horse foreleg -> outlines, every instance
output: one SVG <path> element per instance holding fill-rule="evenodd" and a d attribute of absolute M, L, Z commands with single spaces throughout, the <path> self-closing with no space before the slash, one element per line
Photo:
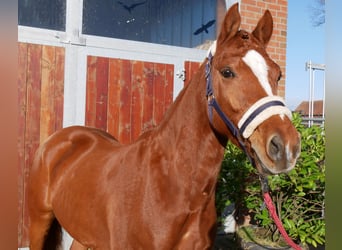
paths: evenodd
<path fill-rule="evenodd" d="M 214 196 L 212 196 L 207 206 L 204 211 L 198 211 L 198 213 L 194 213 L 189 216 L 187 222 L 184 226 L 183 230 L 182 235 L 177 244 L 173 249 L 182 250 L 182 249 L 203 250 L 207 250 L 212 249 L 213 244 L 216 232 L 216 216 L 215 203 Z"/>
<path fill-rule="evenodd" d="M 49 223 L 45 223 L 45 221 L 43 220 L 31 220 L 31 225 L 29 230 L 30 246 L 30 250 L 39 250 L 43 249 L 43 246 L 46 233 L 49 227 Z"/>
<path fill-rule="evenodd" d="M 52 213 L 39 214 L 31 211 L 30 216 L 29 236 L 30 242 L 30 250 L 40 250 L 50 248 L 48 247 L 52 246 L 46 243 L 46 238 L 50 230 L 51 226 L 55 227 L 56 231 L 54 231 L 58 234 L 58 226 L 60 225 L 51 225 L 54 223 L 54 219 L 55 219 Z M 55 240 L 57 241 L 53 242 L 49 242 L 54 245 L 54 249 L 57 249 L 59 241 L 60 241 L 60 236 L 56 234 Z M 57 220 L 56 223 L 58 223 Z"/>

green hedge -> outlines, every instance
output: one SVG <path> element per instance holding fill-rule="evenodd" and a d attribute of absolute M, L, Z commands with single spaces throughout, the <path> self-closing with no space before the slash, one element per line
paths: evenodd
<path fill-rule="evenodd" d="M 269 183 L 271 190 L 271 195 L 277 209 L 278 214 L 284 225 L 284 226 L 290 237 L 303 244 L 310 244 L 314 246 L 325 243 L 324 197 L 325 191 L 325 135 L 324 128 L 317 126 L 307 127 L 303 126 L 300 116 L 296 113 L 293 114 L 293 123 L 301 135 L 301 155 L 297 162 L 296 167 L 287 174 L 282 174 L 269 176 Z M 231 203 L 235 204 L 237 218 L 242 218 L 246 215 L 251 215 L 253 224 L 266 228 L 268 233 L 265 237 L 268 237 L 275 241 L 279 240 L 279 234 L 274 223 L 270 218 L 262 200 L 260 182 L 256 171 L 251 165 L 242 151 L 232 144 L 228 143 L 226 150 L 218 183 L 216 195 L 216 205 L 219 218 L 224 208 Z"/>

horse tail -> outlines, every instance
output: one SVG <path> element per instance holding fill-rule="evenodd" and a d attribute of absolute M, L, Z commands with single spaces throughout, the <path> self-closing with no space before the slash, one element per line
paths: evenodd
<path fill-rule="evenodd" d="M 57 220 L 58 219 L 54 218 L 48 230 L 44 240 L 43 250 L 57 250 L 61 249 L 62 237 L 62 230 L 61 226 Z"/>

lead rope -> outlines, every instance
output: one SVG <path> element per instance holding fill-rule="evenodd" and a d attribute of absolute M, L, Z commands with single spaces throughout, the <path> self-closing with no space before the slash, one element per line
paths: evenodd
<path fill-rule="evenodd" d="M 276 212 L 276 210 L 273 202 L 269 193 L 269 188 L 267 178 L 263 176 L 260 176 L 260 178 L 262 190 L 264 201 L 271 217 L 274 221 L 277 227 L 277 228 L 289 246 L 296 250 L 301 250 L 302 248 L 294 242 L 293 241 L 288 235 L 286 231 L 283 226 L 283 225 Z"/>
<path fill-rule="evenodd" d="M 205 75 L 206 81 L 207 96 L 208 102 L 208 106 L 209 120 L 212 121 L 213 113 L 213 107 L 217 112 L 218 114 L 224 122 L 227 127 L 233 135 L 237 140 L 241 148 L 247 156 L 254 168 L 255 166 L 255 162 L 252 157 L 248 153 L 246 147 L 240 135 L 239 131 L 226 115 L 225 115 L 214 97 L 211 80 L 211 61 L 213 56 L 211 52 L 209 52 L 208 57 L 208 61 L 206 65 Z M 279 231 L 289 246 L 296 250 L 301 250 L 301 247 L 295 243 L 293 241 L 288 235 L 282 224 L 282 223 L 277 215 L 275 207 L 269 194 L 269 188 L 267 178 L 263 176 L 260 176 L 263 197 L 267 208 Z"/>

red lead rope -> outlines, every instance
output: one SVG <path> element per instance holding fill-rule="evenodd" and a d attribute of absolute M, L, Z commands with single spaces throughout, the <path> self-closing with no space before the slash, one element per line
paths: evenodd
<path fill-rule="evenodd" d="M 277 215 L 275 207 L 270 196 L 268 192 L 263 192 L 264 200 L 269 212 L 275 223 L 279 231 L 284 238 L 285 240 L 288 244 L 290 246 L 294 249 L 297 250 L 301 250 L 301 247 L 295 243 L 293 241 L 288 235 L 283 226 L 282 223 Z"/>

